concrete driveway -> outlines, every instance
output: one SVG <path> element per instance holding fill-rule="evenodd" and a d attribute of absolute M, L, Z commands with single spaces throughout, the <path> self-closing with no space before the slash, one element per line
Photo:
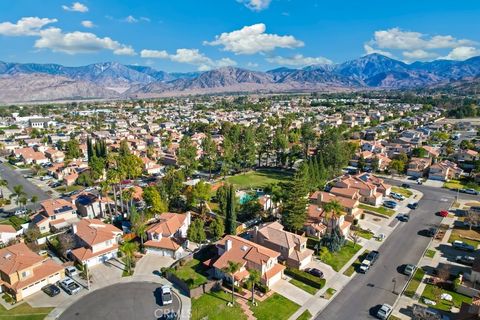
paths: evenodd
<path fill-rule="evenodd" d="M 150 275 L 154 274 L 159 271 L 163 267 L 168 267 L 172 265 L 175 261 L 173 258 L 159 255 L 150 253 L 142 257 L 136 264 L 134 272 L 135 276 L 140 275 L 150 276 Z"/>
<path fill-rule="evenodd" d="M 325 280 L 328 282 L 330 280 L 335 276 L 337 272 L 335 270 L 334 271 L 330 265 L 326 264 L 321 261 L 314 258 L 307 266 L 307 268 L 314 268 L 318 269 L 323 272 Z"/>
<path fill-rule="evenodd" d="M 271 288 L 274 292 L 276 292 L 290 300 L 300 305 L 302 305 L 312 297 L 312 295 L 294 285 L 289 282 L 290 278 L 287 277 L 288 280 L 282 279 L 276 282 Z"/>

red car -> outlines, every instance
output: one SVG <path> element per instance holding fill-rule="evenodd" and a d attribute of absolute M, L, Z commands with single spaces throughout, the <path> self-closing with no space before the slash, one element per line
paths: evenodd
<path fill-rule="evenodd" d="M 439 212 L 439 216 L 443 217 L 447 217 L 449 213 L 448 211 L 444 210 L 443 210 Z"/>

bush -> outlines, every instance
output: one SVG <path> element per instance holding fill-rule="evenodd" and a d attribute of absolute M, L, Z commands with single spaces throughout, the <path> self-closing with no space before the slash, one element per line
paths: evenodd
<path fill-rule="evenodd" d="M 325 285 L 325 279 L 321 279 L 304 271 L 296 269 L 290 268 L 286 268 L 288 269 L 285 269 L 284 273 L 292 278 L 302 282 L 315 288 L 320 289 Z"/>
<path fill-rule="evenodd" d="M 117 251 L 117 256 L 118 258 L 122 258 L 123 257 L 123 253 L 121 251 Z"/>
<path fill-rule="evenodd" d="M 263 284 L 259 283 L 255 285 L 256 290 L 257 290 L 265 294 L 269 292 L 271 290 L 268 288 L 269 287 Z"/>

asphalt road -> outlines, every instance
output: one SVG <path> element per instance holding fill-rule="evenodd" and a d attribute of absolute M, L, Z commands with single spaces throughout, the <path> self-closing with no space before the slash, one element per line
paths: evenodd
<path fill-rule="evenodd" d="M 23 177 L 23 175 L 17 171 L 14 170 L 8 166 L 1 162 L 0 167 L 0 176 L 4 179 L 8 181 L 8 190 L 13 191 L 14 186 L 18 185 L 22 185 L 24 191 L 29 199 L 35 194 L 38 198 L 38 202 L 45 200 L 50 198 L 50 195 L 34 184 Z"/>
<path fill-rule="evenodd" d="M 146 320 L 159 319 L 165 312 L 174 311 L 178 313 L 181 307 L 181 303 L 179 297 L 174 294 L 172 304 L 166 306 L 162 306 L 159 289 L 160 284 L 148 282 L 134 282 L 128 283 L 117 284 L 101 289 L 95 291 L 83 297 L 77 301 L 62 313 L 59 318 L 61 320 L 71 320 L 116 319 Z"/>
<path fill-rule="evenodd" d="M 365 274 L 357 274 L 350 282 L 338 295 L 316 318 L 324 320 L 339 319 L 337 320 L 370 319 L 375 314 L 381 304 L 386 303 L 393 305 L 399 294 L 409 278 L 401 273 L 403 264 L 417 264 L 431 239 L 420 232 L 440 223 L 441 218 L 434 213 L 449 208 L 455 197 L 456 193 L 444 189 L 415 185 L 411 186 L 425 194 L 417 209 L 410 212 L 410 222 L 399 222 L 398 226 L 379 249 L 380 255 L 374 266 Z M 396 185 L 401 183 L 387 180 L 387 182 Z M 460 197 L 470 198 L 467 194 Z M 394 287 L 397 293 L 393 293 Z"/>

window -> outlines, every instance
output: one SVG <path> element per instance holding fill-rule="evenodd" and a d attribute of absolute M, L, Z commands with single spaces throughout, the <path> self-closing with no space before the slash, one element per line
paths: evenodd
<path fill-rule="evenodd" d="M 29 271 L 23 271 L 21 275 L 23 279 L 24 278 L 26 277 L 29 276 Z"/>

